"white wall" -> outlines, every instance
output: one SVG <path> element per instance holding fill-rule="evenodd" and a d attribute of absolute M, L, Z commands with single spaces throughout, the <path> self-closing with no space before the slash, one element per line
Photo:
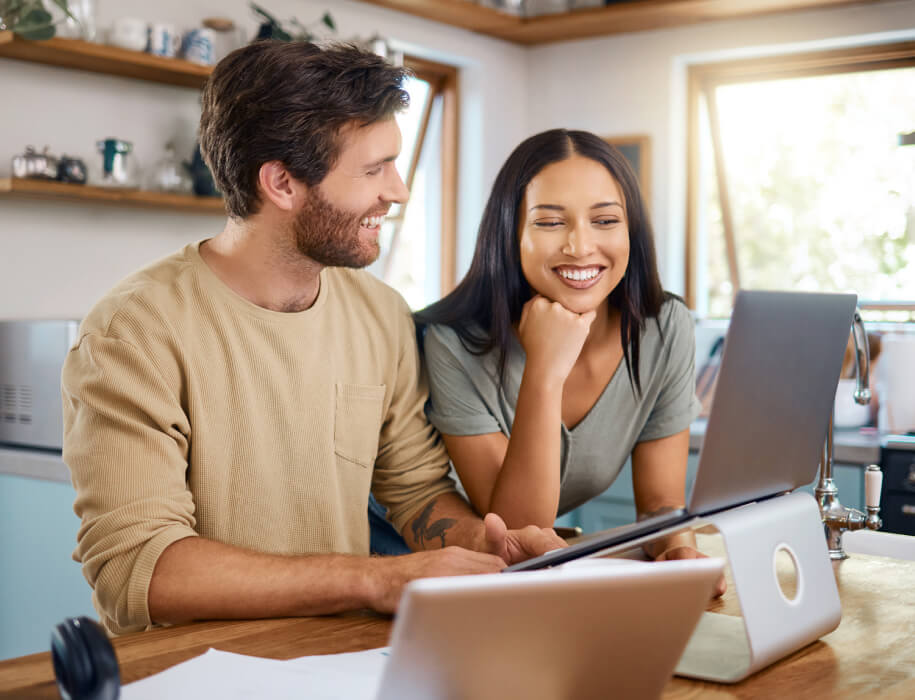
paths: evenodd
<path fill-rule="evenodd" d="M 279 17 L 313 21 L 330 7 L 343 37 L 381 33 L 409 52 L 461 67 L 461 130 L 459 159 L 458 246 L 459 275 L 469 264 L 480 214 L 495 173 L 510 150 L 526 135 L 557 126 L 589 129 L 603 135 L 648 133 L 652 140 L 652 208 L 663 280 L 668 289 L 683 291 L 683 269 L 685 145 L 685 65 L 748 47 L 750 51 L 814 41 L 854 41 L 853 37 L 901 30 L 915 36 L 915 0 L 907 0 L 700 25 L 544 46 L 528 49 L 374 6 L 347 0 L 271 0 L 262 4 Z M 222 217 L 0 198 L 0 318 L 82 317 L 100 295 L 128 272 L 191 241 L 218 233 Z M 198 117 L 197 92 L 191 90 L 0 59 L 0 175 L 8 174 L 10 158 L 30 144 L 84 157 L 96 165 L 95 140 L 112 135 L 134 141 L 138 163 L 151 168 L 166 140 L 175 138 L 183 155 L 189 156 Z M 256 24 L 245 0 L 100 0 L 99 25 L 105 28 L 116 16 L 133 15 L 189 27 L 210 15 L 230 16 L 252 35 Z"/>
<path fill-rule="evenodd" d="M 685 192 L 686 66 L 690 63 L 720 60 L 724 57 L 771 51 L 808 42 L 832 43 L 859 43 L 863 35 L 896 31 L 895 40 L 915 38 L 915 0 L 906 0 L 721 22 L 542 46 L 531 50 L 529 62 L 528 114 L 531 134 L 553 127 L 581 128 L 606 136 L 645 133 L 652 137 L 652 200 L 650 204 L 656 233 L 662 279 L 667 288 L 682 293 L 684 284 Z"/>
<path fill-rule="evenodd" d="M 219 233 L 225 219 L 217 216 L 3 198 L 0 202 L 0 318 L 81 318 L 104 292 L 129 272 L 192 241 Z M 379 33 L 413 54 L 460 66 L 461 137 L 459 159 L 459 264 L 463 270 L 469 261 L 477 224 L 489 185 L 507 152 L 528 132 L 526 105 L 526 51 L 521 47 L 373 6 L 350 1 L 268 0 L 261 4 L 281 19 L 295 17 L 306 23 L 317 20 L 326 8 L 332 10 L 341 39 Z M 159 159 L 164 142 L 175 138 L 181 156 L 189 159 L 199 114 L 195 90 L 62 69 L 0 58 L 0 176 L 9 175 L 11 158 L 29 144 L 82 157 L 94 166 L 101 162 L 94 145 L 97 139 L 114 136 L 134 142 L 136 162 L 149 169 Z M 193 27 L 206 16 L 229 16 L 252 36 L 257 26 L 245 0 L 100 0 L 99 27 L 106 27 L 119 15 L 174 23 L 180 28 Z"/>

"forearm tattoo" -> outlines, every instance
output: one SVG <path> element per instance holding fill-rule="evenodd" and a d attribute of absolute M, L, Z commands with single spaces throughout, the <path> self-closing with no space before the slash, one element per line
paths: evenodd
<path fill-rule="evenodd" d="M 448 529 L 452 527 L 457 521 L 451 518 L 441 518 L 429 524 L 430 517 L 438 499 L 433 499 L 411 523 L 411 527 L 414 539 L 419 545 L 424 545 L 425 541 L 433 539 L 437 537 L 441 539 L 441 546 L 445 548 L 445 535 Z"/>

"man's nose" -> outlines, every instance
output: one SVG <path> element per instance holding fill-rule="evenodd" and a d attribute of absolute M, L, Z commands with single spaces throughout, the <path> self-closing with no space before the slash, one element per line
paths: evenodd
<path fill-rule="evenodd" d="M 406 202 L 410 194 L 409 190 L 403 181 L 400 175 L 395 168 L 391 168 L 391 174 L 387 179 L 386 183 L 387 187 L 383 197 L 386 201 L 400 203 Z"/>

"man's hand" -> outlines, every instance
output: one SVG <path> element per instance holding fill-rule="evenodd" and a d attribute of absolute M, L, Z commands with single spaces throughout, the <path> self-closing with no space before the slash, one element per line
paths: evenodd
<path fill-rule="evenodd" d="M 532 525 L 516 530 L 508 530 L 506 525 L 500 516 L 494 513 L 489 513 L 484 517 L 485 541 L 485 550 L 498 556 L 509 565 L 520 562 L 547 552 L 567 546 L 566 542 L 556 534 L 552 528 L 542 528 Z"/>
<path fill-rule="evenodd" d="M 419 578 L 487 573 L 497 573 L 507 566 L 506 561 L 493 554 L 474 551 L 456 546 L 448 546 L 442 549 L 397 556 L 371 557 L 368 561 L 373 594 L 371 600 L 371 607 L 379 612 L 392 613 L 396 611 L 404 587 L 411 581 Z"/>
<path fill-rule="evenodd" d="M 677 545 L 671 547 L 655 557 L 655 561 L 668 561 L 682 559 L 686 559 L 707 558 L 707 555 L 703 554 L 693 547 L 688 545 Z M 717 581 L 715 590 L 714 597 L 720 597 L 726 592 L 727 586 L 723 573 Z"/>

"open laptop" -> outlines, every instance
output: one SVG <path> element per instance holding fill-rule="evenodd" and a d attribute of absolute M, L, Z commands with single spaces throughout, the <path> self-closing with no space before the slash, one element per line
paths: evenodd
<path fill-rule="evenodd" d="M 857 299 L 856 295 L 791 292 L 741 291 L 737 296 L 726 339 L 717 384 L 694 482 L 686 508 L 598 534 L 565 548 L 507 567 L 504 572 L 523 571 L 552 566 L 652 535 L 699 517 L 784 493 L 813 481 L 823 447 Z"/>
<path fill-rule="evenodd" d="M 716 558 L 653 563 L 618 560 L 585 560 L 557 568 L 512 576 L 486 575 L 422 579 L 410 583 L 405 590 L 392 630 L 390 656 L 382 676 L 377 700 L 504 700 L 511 697 L 532 700 L 628 698 L 634 700 L 658 698 L 681 656 L 723 570 L 723 561 Z"/>

